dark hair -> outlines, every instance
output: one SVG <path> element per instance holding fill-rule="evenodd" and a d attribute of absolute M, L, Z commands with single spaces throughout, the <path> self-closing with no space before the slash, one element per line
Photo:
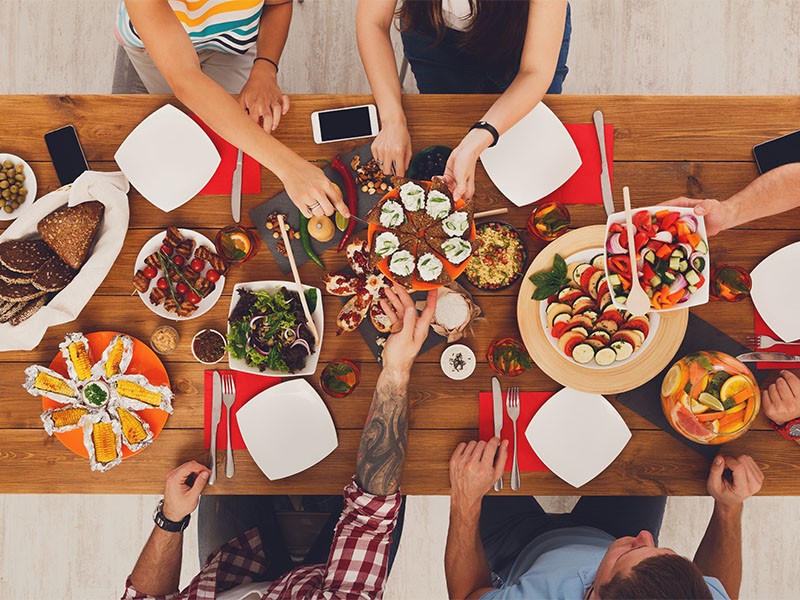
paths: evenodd
<path fill-rule="evenodd" d="M 462 51 L 476 57 L 486 64 L 501 66 L 509 75 L 519 68 L 527 27 L 529 8 L 529 0 L 469 0 L 471 11 L 475 18 L 472 24 L 462 37 L 459 46 Z M 433 33 L 440 42 L 446 29 L 442 12 L 442 0 L 405 0 L 398 11 L 403 30 L 408 31 L 419 30 Z"/>
<path fill-rule="evenodd" d="M 617 574 L 606 584 L 599 588 L 598 593 L 602 599 L 648 599 L 681 600 L 686 599 L 711 600 L 712 596 L 700 570 L 694 563 L 679 555 L 671 554 L 655 556 L 644 560 L 635 566 L 627 576 Z"/>

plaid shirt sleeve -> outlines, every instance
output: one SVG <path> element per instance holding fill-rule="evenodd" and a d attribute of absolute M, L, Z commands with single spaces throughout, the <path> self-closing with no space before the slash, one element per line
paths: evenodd
<path fill-rule="evenodd" d="M 378 496 L 370 494 L 359 488 L 355 482 L 351 482 L 344 490 L 345 505 L 335 531 L 333 544 L 326 564 L 301 567 L 290 572 L 272 584 L 264 598 L 270 600 L 281 598 L 301 598 L 306 600 L 329 599 L 351 600 L 362 599 L 378 599 L 382 597 L 388 569 L 388 553 L 402 500 L 399 492 L 388 496 Z"/>

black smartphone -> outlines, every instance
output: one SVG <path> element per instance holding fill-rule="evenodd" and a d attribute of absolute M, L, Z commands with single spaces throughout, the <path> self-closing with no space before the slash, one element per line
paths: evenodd
<path fill-rule="evenodd" d="M 762 174 L 777 167 L 791 163 L 800 162 L 800 130 L 777 138 L 764 142 L 753 147 L 753 152 L 758 169 Z"/>
<path fill-rule="evenodd" d="M 84 153 L 77 136 L 74 126 L 68 125 L 46 133 L 44 137 L 50 156 L 60 182 L 62 186 L 73 183 L 81 174 L 89 169 Z"/>

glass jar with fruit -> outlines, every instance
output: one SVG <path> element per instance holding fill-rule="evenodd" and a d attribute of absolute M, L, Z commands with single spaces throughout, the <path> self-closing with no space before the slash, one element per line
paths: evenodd
<path fill-rule="evenodd" d="M 721 444 L 738 438 L 748 430 L 758 413 L 760 406 L 760 389 L 751 371 L 742 363 L 728 354 L 715 351 L 704 351 L 688 355 L 676 362 L 668 371 L 661 385 L 661 401 L 664 414 L 674 429 L 690 440 L 703 444 Z"/>
<path fill-rule="evenodd" d="M 214 242 L 218 253 L 227 263 L 232 264 L 241 263 L 247 261 L 255 255 L 257 251 L 259 241 L 255 232 L 238 224 L 234 224 L 221 229 L 216 235 Z"/>
<path fill-rule="evenodd" d="M 487 360 L 491 369 L 499 374 L 512 377 L 520 375 L 526 370 L 531 367 L 531 360 L 527 350 L 524 345 L 520 341 L 513 338 L 503 338 L 492 343 L 487 353 Z"/>
<path fill-rule="evenodd" d="M 564 205 L 558 202 L 552 201 L 538 203 L 531 214 L 527 222 L 527 231 L 533 238 L 548 242 L 554 240 L 567 232 L 571 221 L 570 213 Z"/>
<path fill-rule="evenodd" d="M 353 392 L 360 382 L 360 372 L 358 367 L 352 362 L 346 359 L 337 359 L 330 362 L 323 370 L 320 375 L 320 385 L 325 393 L 335 398 L 342 398 L 347 396 Z"/>
<path fill-rule="evenodd" d="M 749 296 L 751 291 L 752 283 L 749 273 L 744 269 L 740 267 L 731 265 L 718 265 L 713 271 L 710 292 L 712 298 L 716 300 L 723 300 L 731 302 L 737 302 Z"/>

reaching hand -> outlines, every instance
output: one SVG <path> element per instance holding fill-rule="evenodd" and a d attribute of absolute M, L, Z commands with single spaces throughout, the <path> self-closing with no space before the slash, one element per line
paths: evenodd
<path fill-rule="evenodd" d="M 172 521 L 180 521 L 195 510 L 198 504 L 200 495 L 207 483 L 211 472 L 206 466 L 194 461 L 183 464 L 170 472 L 167 476 L 164 494 L 164 501 L 162 512 L 165 517 Z M 186 481 L 194 475 L 194 482 Z"/>
<path fill-rule="evenodd" d="M 343 200 L 341 190 L 325 176 L 322 170 L 297 156 L 290 170 L 281 177 L 283 184 L 290 198 L 304 216 L 309 217 L 323 213 L 329 216 L 335 211 L 341 213 L 346 219 L 351 215 Z"/>
<path fill-rule="evenodd" d="M 268 132 L 276 130 L 279 124 L 281 117 L 287 113 L 290 105 L 288 96 L 282 93 L 277 81 L 277 75 L 273 65 L 259 60 L 253 66 L 251 73 L 240 94 L 239 99 L 240 104 L 248 113 L 253 120 L 258 123 L 263 118 L 263 129 Z"/>
<path fill-rule="evenodd" d="M 704 217 L 707 234 L 712 237 L 731 226 L 730 220 L 729 209 L 726 204 L 715 199 L 695 199 L 684 197 L 680 197 L 660 203 L 659 205 L 673 206 L 689 208 L 693 208 L 696 215 Z"/>
<path fill-rule="evenodd" d="M 410 136 L 406 126 L 399 124 L 387 124 L 379 133 L 374 140 L 371 147 L 373 156 L 379 163 L 385 174 L 403 176 L 408 168 L 412 155 L 412 148 Z M 391 169 L 394 164 L 394 173 Z"/>
<path fill-rule="evenodd" d="M 508 453 L 508 442 L 494 437 L 488 441 L 461 443 L 457 446 L 450 460 L 450 469 L 451 503 L 455 506 L 466 509 L 477 509 L 483 497 L 492 487 L 497 480 L 502 476 Z"/>
<path fill-rule="evenodd" d="M 476 129 L 470 131 L 453 151 L 448 159 L 445 170 L 444 177 L 447 184 L 453 192 L 454 199 L 461 199 L 468 200 L 473 196 L 475 189 L 475 172 L 477 160 L 482 152 L 489 146 L 493 139 L 490 133 L 482 129 Z"/>
<path fill-rule="evenodd" d="M 735 458 L 718 455 L 712 464 L 707 482 L 707 488 L 708 492 L 720 506 L 733 507 L 741 506 L 745 500 L 760 491 L 764 478 L 762 471 L 751 457 L 744 455 Z M 732 476 L 726 476 L 726 468 L 730 470 Z"/>
<path fill-rule="evenodd" d="M 790 371 L 782 370 L 779 378 L 762 392 L 762 401 L 765 413 L 771 420 L 780 425 L 789 421 L 800 418 L 800 378 Z"/>
<path fill-rule="evenodd" d="M 418 317 L 414 302 L 406 290 L 399 286 L 385 289 L 387 298 L 380 300 L 380 305 L 392 325 L 392 332 L 387 340 L 382 353 L 383 370 L 394 370 L 400 373 L 408 374 L 418 353 L 428 334 L 428 330 L 434 314 L 435 310 L 438 291 L 434 289 L 428 292 L 425 308 Z"/>

